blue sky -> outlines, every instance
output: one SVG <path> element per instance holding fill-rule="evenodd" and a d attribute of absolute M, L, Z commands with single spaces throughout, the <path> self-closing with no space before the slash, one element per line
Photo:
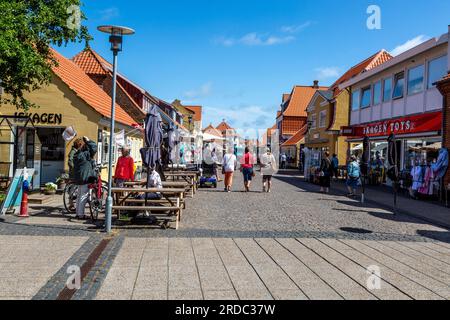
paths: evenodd
<path fill-rule="evenodd" d="M 86 23 L 95 39 L 90 45 L 107 59 L 111 56 L 106 36 L 96 31 L 96 26 L 103 24 L 125 25 L 136 29 L 136 34 L 125 39 L 124 49 L 119 58 L 119 70 L 129 78 L 160 98 L 171 101 L 177 98 L 186 103 L 204 105 L 204 127 L 210 123 L 217 124 L 224 118 L 237 128 L 266 128 L 274 125 L 276 111 L 279 107 L 282 93 L 291 91 L 293 85 L 309 85 L 317 78 L 324 85 L 330 85 L 342 72 L 381 49 L 392 51 L 407 48 L 422 41 L 445 33 L 450 22 L 450 0 L 429 0 L 425 1 L 391 0 L 304 1 L 298 0 L 158 0 L 85 0 L 83 9 L 89 19 Z M 366 12 L 369 5 L 378 5 L 381 10 L 382 30 L 369 30 L 365 24 L 369 16 Z M 67 57 L 71 57 L 83 48 L 83 44 L 70 44 L 66 47 L 57 49 Z"/>

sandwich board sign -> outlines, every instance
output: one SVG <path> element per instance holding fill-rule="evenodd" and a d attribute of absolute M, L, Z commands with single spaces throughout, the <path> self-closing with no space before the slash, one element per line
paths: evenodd
<path fill-rule="evenodd" d="M 23 192 L 22 187 L 24 179 L 25 169 L 17 169 L 15 173 L 14 177 L 8 188 L 7 194 L 5 199 L 1 206 L 0 216 L 10 212 L 15 213 L 20 207 Z M 26 169 L 27 171 L 29 181 L 31 186 L 32 179 L 35 171 L 35 169 Z"/>

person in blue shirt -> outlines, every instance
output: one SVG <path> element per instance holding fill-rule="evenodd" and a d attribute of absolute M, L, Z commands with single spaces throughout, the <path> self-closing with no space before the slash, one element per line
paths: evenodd
<path fill-rule="evenodd" d="M 347 169 L 348 171 L 348 175 L 347 182 L 346 184 L 349 192 L 348 196 L 352 197 L 356 195 L 356 190 L 359 185 L 361 185 L 361 178 L 360 180 L 361 175 L 360 166 L 357 160 L 356 156 L 352 155 Z"/>

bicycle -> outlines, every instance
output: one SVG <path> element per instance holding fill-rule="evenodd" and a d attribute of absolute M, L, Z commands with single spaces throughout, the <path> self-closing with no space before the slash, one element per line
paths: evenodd
<path fill-rule="evenodd" d="M 94 223 L 98 220 L 98 216 L 100 212 L 104 211 L 106 205 L 106 201 L 108 192 L 107 182 L 101 180 L 100 171 L 100 167 L 96 165 L 95 171 L 96 177 L 91 179 L 90 183 L 88 185 L 89 193 L 88 197 L 88 201 L 91 219 Z M 73 215 L 76 211 L 76 203 L 78 195 L 78 185 L 75 184 L 74 181 L 70 181 L 66 186 L 63 193 L 63 201 L 66 212 Z"/>

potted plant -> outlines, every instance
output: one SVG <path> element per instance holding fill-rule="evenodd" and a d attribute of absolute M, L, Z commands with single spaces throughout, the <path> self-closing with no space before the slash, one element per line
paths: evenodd
<path fill-rule="evenodd" d="M 48 195 L 52 195 L 56 194 L 56 191 L 58 187 L 56 184 L 50 182 L 45 184 L 44 193 L 44 194 Z"/>
<path fill-rule="evenodd" d="M 58 190 L 64 190 L 66 186 L 67 182 L 69 179 L 69 175 L 65 173 L 61 175 L 61 176 L 57 178 L 56 183 L 58 187 Z"/>

